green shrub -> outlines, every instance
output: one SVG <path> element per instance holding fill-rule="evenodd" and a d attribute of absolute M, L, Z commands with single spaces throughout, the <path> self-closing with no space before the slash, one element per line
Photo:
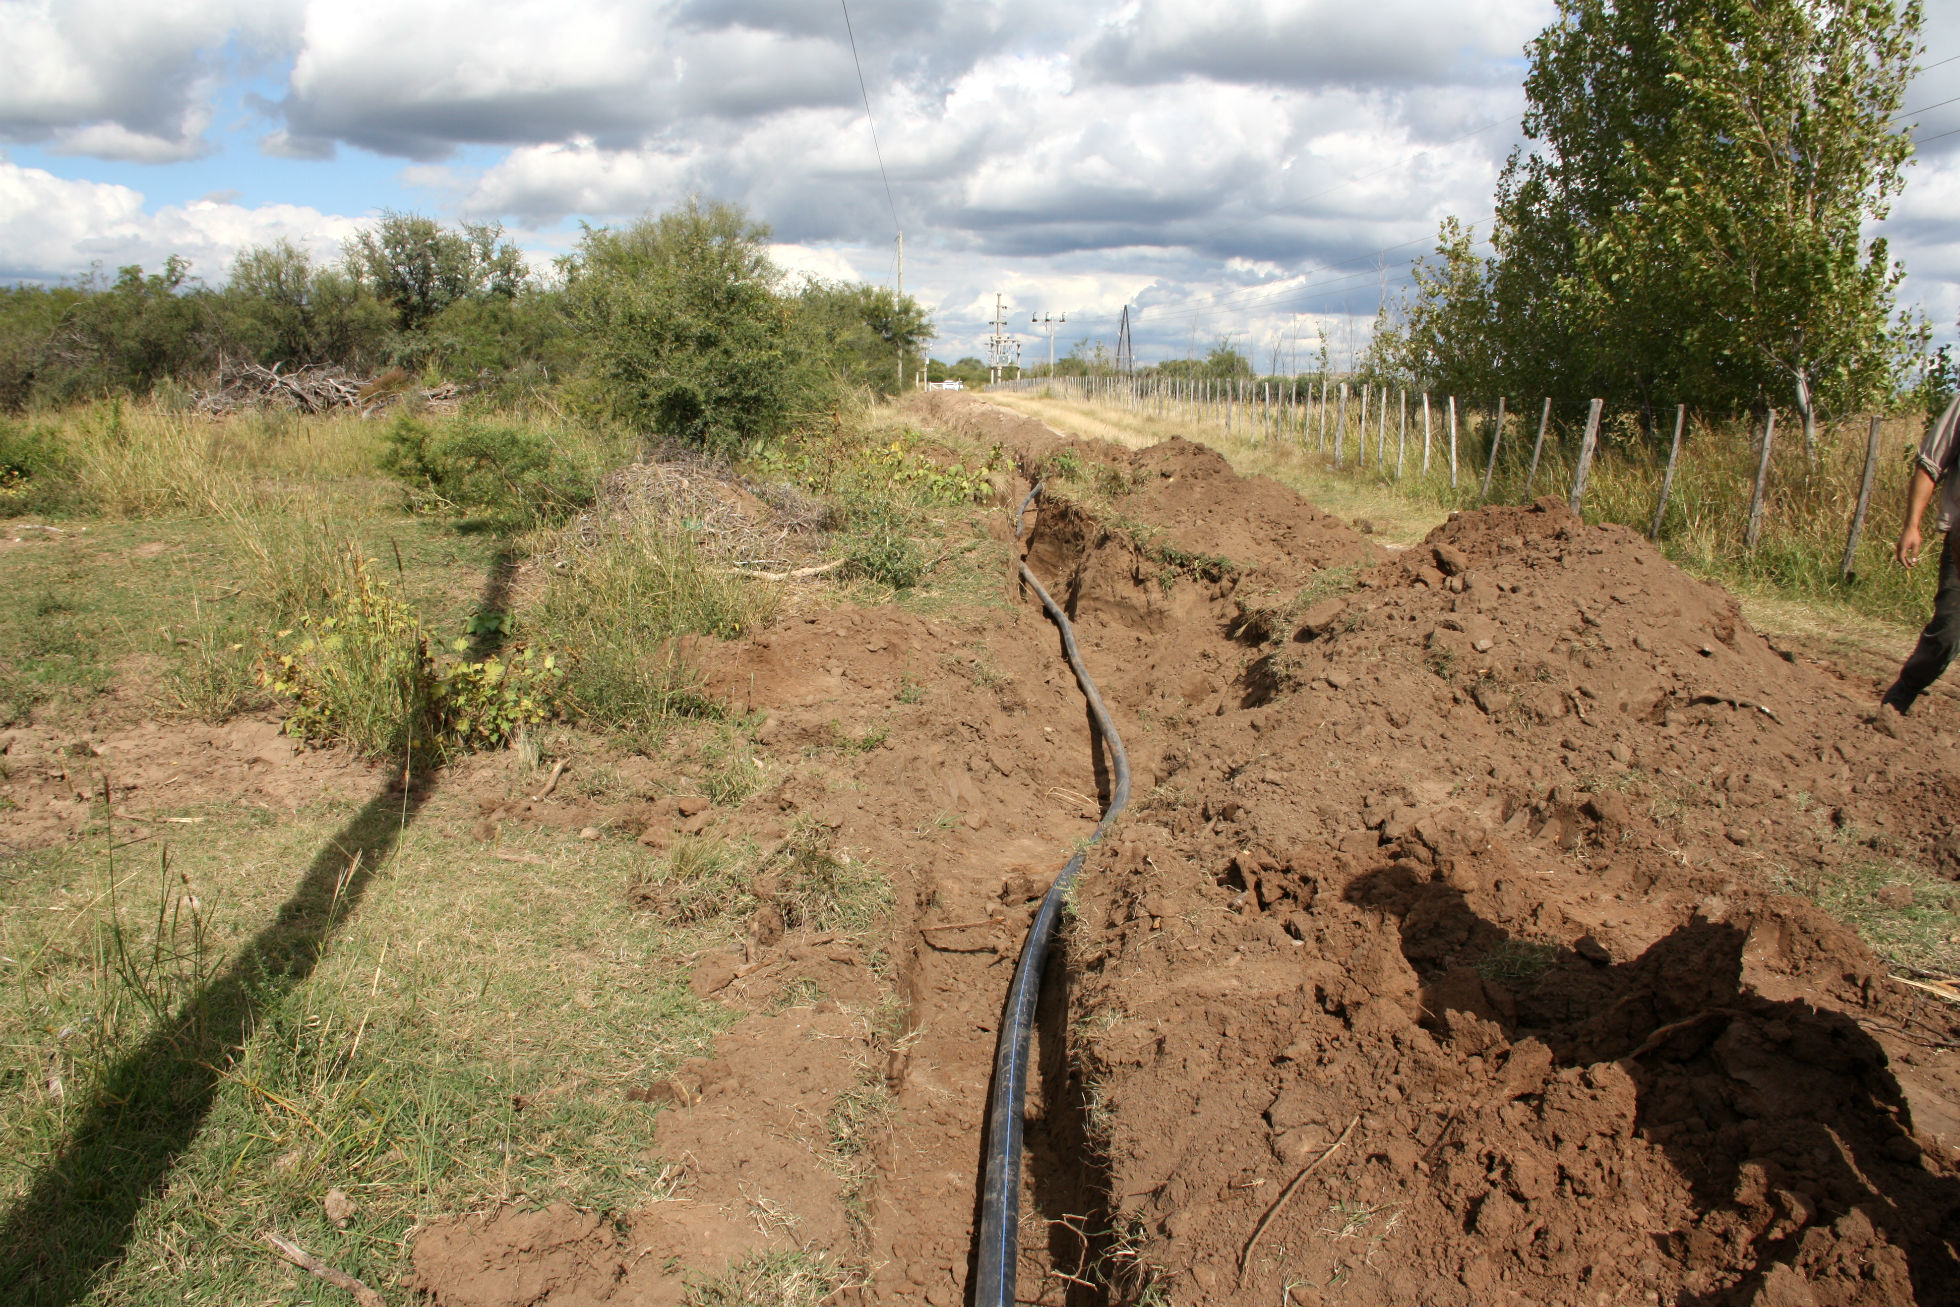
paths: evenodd
<path fill-rule="evenodd" d="M 908 530 L 905 516 L 890 503 L 874 503 L 852 513 L 845 546 L 846 567 L 851 572 L 899 590 L 907 590 L 917 585 L 926 573 L 928 565 L 924 553 Z"/>
<path fill-rule="evenodd" d="M 605 403 L 627 421 L 713 453 L 732 457 L 765 447 L 785 430 L 808 377 L 801 377 L 791 329 L 792 306 L 779 290 L 780 273 L 767 257 L 768 231 L 734 206 L 691 199 L 680 209 L 637 221 L 621 230 L 590 229 L 568 265 L 567 313 L 586 342 Z"/>
<path fill-rule="evenodd" d="M 0 516 L 50 513 L 79 506 L 82 496 L 71 457 L 50 428 L 0 419 Z"/>
<path fill-rule="evenodd" d="M 557 519 L 593 502 L 599 468 L 592 450 L 582 442 L 556 440 L 551 433 L 525 426 L 470 417 L 435 422 L 403 412 L 391 426 L 382 459 L 383 468 L 443 504 L 459 510 L 479 510 L 531 519 Z"/>

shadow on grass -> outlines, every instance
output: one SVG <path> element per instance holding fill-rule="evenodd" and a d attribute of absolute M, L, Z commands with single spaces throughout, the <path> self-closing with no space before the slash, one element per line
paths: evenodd
<path fill-rule="evenodd" d="M 384 795 L 372 799 L 319 851 L 288 901 L 237 957 L 141 1045 L 123 1057 L 104 1077 L 59 1150 L 45 1163 L 30 1193 L 6 1215 L 0 1234 L 0 1296 L 12 1303 L 55 1304 L 72 1302 L 88 1294 L 100 1272 L 121 1257 L 140 1208 L 160 1190 L 176 1160 L 193 1142 L 213 1104 L 225 1068 L 240 1052 L 263 1014 L 312 974 L 336 929 L 358 906 L 375 872 L 426 799 L 427 787 L 417 785 L 406 796 Z"/>
<path fill-rule="evenodd" d="M 30 1192 L 5 1217 L 0 1232 L 0 1302 L 48 1307 L 78 1301 L 122 1255 L 143 1205 L 160 1192 L 177 1160 L 194 1142 L 213 1106 L 226 1067 L 236 1059 L 261 1020 L 311 975 L 338 929 L 359 906 L 373 877 L 434 789 L 430 778 L 420 777 L 402 794 L 383 794 L 369 801 L 315 855 L 298 885 L 274 917 L 234 959 L 142 1044 L 121 1058 L 103 1078 L 59 1149 L 44 1163 Z M 505 547 L 495 556 L 481 602 L 485 610 L 503 611 L 515 571 L 513 554 Z M 500 631 L 478 637 L 470 656 L 481 658 L 497 651 L 504 641 Z"/>

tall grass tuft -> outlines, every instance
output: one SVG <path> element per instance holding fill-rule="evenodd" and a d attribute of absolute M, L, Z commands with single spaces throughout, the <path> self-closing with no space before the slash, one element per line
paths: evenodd
<path fill-rule="evenodd" d="M 775 592 L 705 565 L 691 541 L 646 525 L 626 523 L 588 547 L 570 532 L 561 538 L 567 546 L 528 619 L 544 641 L 574 655 L 567 688 L 572 706 L 599 725 L 643 744 L 656 740 L 675 717 L 711 715 L 715 707 L 703 693 L 698 670 L 682 654 L 679 638 L 691 632 L 732 639 L 769 620 L 777 603 Z"/>
<path fill-rule="evenodd" d="M 247 413 L 221 420 L 153 404 L 116 399 L 72 408 L 28 423 L 9 422 L 0 433 L 0 446 L 18 451 L 11 487 L 0 499 L 0 512 L 35 506 L 32 511 L 81 511 L 126 518 L 218 514 L 239 503 L 279 495 L 295 484 L 373 477 L 380 448 L 380 433 L 354 415 L 314 416 L 280 412 Z"/>

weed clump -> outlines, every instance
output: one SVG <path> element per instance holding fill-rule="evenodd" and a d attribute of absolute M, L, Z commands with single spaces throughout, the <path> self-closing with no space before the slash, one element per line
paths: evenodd
<path fill-rule="evenodd" d="M 286 731 L 307 740 L 343 743 L 368 757 L 410 756 L 417 747 L 436 755 L 454 748 L 500 747 L 519 728 L 538 724 L 556 712 L 562 673 L 553 654 L 520 647 L 507 660 L 494 656 L 478 661 L 438 659 L 418 618 L 372 571 L 371 561 L 350 556 L 337 583 L 329 589 L 323 611 L 305 615 L 296 629 L 281 630 L 262 674 L 267 687 L 293 701 Z"/>
<path fill-rule="evenodd" d="M 677 840 L 661 863 L 639 872 L 628 886 L 627 898 L 633 906 L 652 910 L 674 925 L 693 925 L 741 915 L 754 909 L 758 901 L 746 872 L 749 862 L 738 848 L 714 837 L 684 837 Z"/>
<path fill-rule="evenodd" d="M 718 710 L 702 689 L 700 674 L 682 653 L 680 638 L 699 633 L 726 639 L 737 637 L 769 619 L 777 597 L 744 585 L 739 577 L 709 570 L 689 540 L 661 530 L 634 527 L 572 551 L 555 570 L 531 617 L 551 645 L 575 652 L 566 687 L 569 705 L 587 718 L 642 745 L 650 744 L 676 718 L 714 715 Z"/>

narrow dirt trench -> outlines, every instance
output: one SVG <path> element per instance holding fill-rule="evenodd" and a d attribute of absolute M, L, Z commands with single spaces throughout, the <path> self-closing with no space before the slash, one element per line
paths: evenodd
<path fill-rule="evenodd" d="M 1029 1109 L 1018 1298 L 1027 1302 L 1874 1304 L 1953 1302 L 1960 1279 L 1960 1022 L 1796 892 L 1894 866 L 1960 874 L 1960 748 L 1943 718 L 1916 719 L 1881 737 L 1860 716 L 1872 694 L 1770 646 L 1721 591 L 1685 578 L 1629 531 L 1586 526 L 1552 503 L 1463 514 L 1410 551 L 1386 550 L 1272 482 L 1237 478 L 1216 453 L 1178 440 L 1136 453 L 1069 440 L 973 399 L 932 397 L 919 416 L 1003 442 L 1028 476 L 1052 477 L 1025 555 L 1069 615 L 1135 768 L 1132 812 L 1089 858 L 1045 983 Z M 846 854 L 889 870 L 896 888 L 889 948 L 754 925 L 744 946 L 696 965 L 695 988 L 748 1014 L 667 1086 L 650 1151 L 680 1166 L 670 1199 L 603 1228 L 583 1214 L 492 1213 L 434 1231 L 494 1279 L 559 1266 L 527 1296 L 474 1297 L 431 1259 L 420 1286 L 444 1303 L 680 1302 L 690 1276 L 765 1252 L 821 1254 L 854 1271 L 838 1302 L 967 1302 L 987 1095 L 1003 999 L 1034 903 L 1095 821 L 1106 784 L 1084 706 L 1047 624 L 1007 566 L 1001 606 L 941 615 L 850 607 L 808 614 L 715 655 L 712 685 L 740 708 L 769 714 L 760 738 L 782 778 L 740 817 L 763 843 L 814 823 Z"/>

